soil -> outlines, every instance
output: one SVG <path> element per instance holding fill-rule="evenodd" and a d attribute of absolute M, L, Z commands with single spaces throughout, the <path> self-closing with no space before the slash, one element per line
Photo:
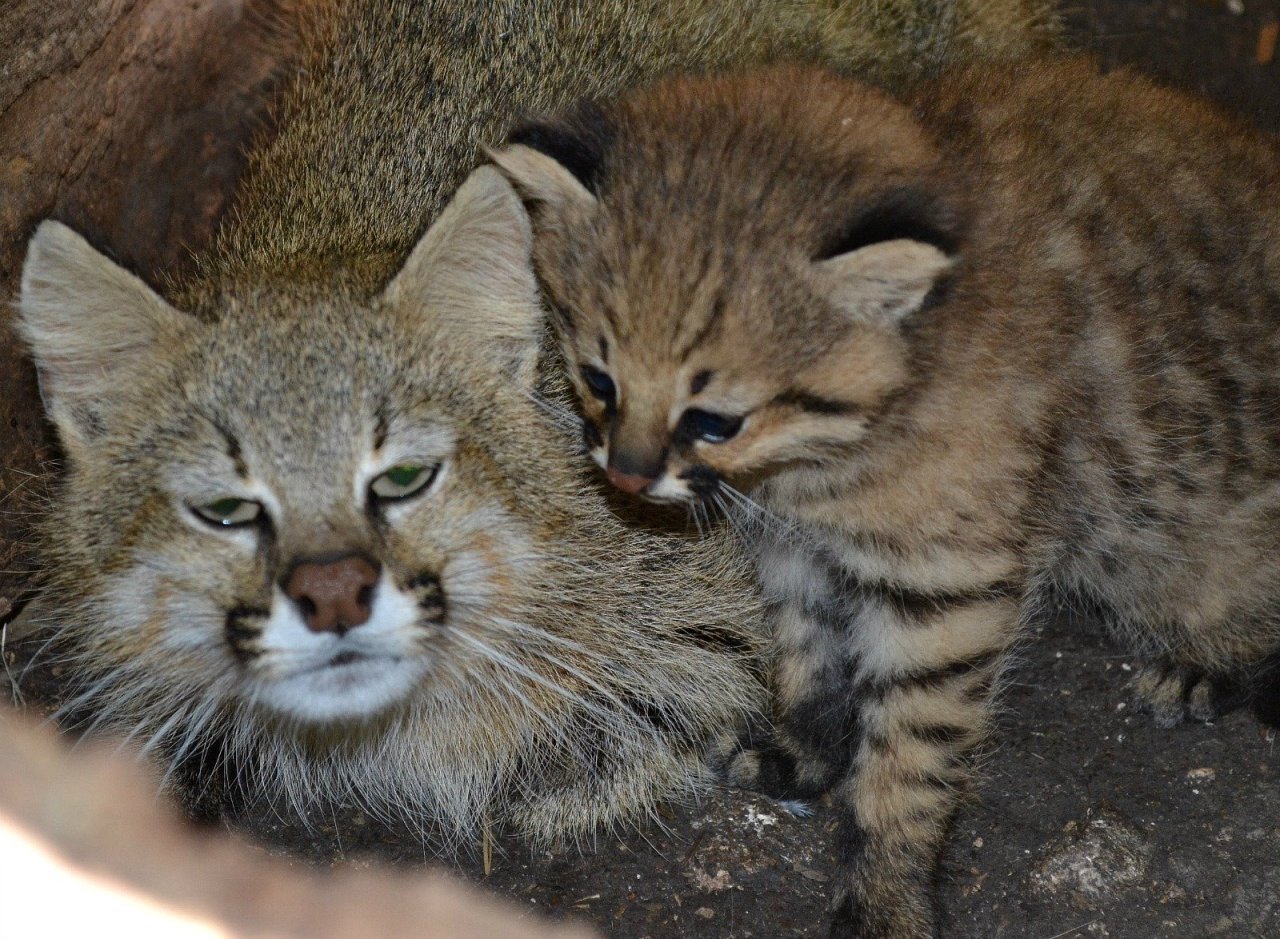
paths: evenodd
<path fill-rule="evenodd" d="M 1125 686 L 1135 667 L 1089 620 L 1063 617 L 1027 639 L 1005 695 L 1000 734 L 976 798 L 956 823 L 943 868 L 940 892 L 945 937 L 1208 936 L 1280 936 L 1280 761 L 1275 732 L 1241 711 L 1210 725 L 1191 724 L 1161 731 L 1130 705 Z M 751 794 L 723 791 L 697 807 L 672 807 L 644 831 L 603 837 L 590 849 L 533 854 L 515 845 L 498 845 L 487 876 L 478 860 L 464 867 L 471 878 L 544 914 L 580 919 L 617 938 L 823 936 L 830 867 L 830 812 L 821 804 L 805 819 Z M 1112 64 L 1129 64 L 1216 99 L 1272 131 L 1280 130 L 1280 62 L 1266 61 L 1268 26 L 1280 17 L 1280 1 L 1078 2 L 1067 15 L 1074 40 Z M 412 865 L 423 861 L 417 843 L 391 838 L 352 812 L 312 838 L 274 829 L 269 817 L 246 824 L 279 848 L 339 866 L 358 864 L 368 852 Z"/>

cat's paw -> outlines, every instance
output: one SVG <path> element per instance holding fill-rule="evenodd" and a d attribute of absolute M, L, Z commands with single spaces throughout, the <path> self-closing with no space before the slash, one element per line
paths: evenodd
<path fill-rule="evenodd" d="M 801 758 L 773 742 L 758 746 L 744 746 L 741 741 L 735 746 L 719 746 L 708 754 L 708 762 L 718 781 L 727 786 L 756 792 L 777 800 L 796 814 L 807 814 L 808 808 L 803 804 L 822 795 L 829 786 L 829 767 L 817 760 Z"/>
<path fill-rule="evenodd" d="M 1156 726 L 1169 729 L 1187 719 L 1203 722 L 1211 722 L 1244 702 L 1245 698 L 1237 684 L 1224 677 L 1211 675 L 1196 667 L 1180 664 L 1157 663 L 1140 667 L 1131 685 L 1131 690 L 1141 707 L 1150 712 Z"/>
<path fill-rule="evenodd" d="M 722 779 L 728 785 L 761 793 L 777 800 L 795 800 L 800 798 L 796 790 L 796 761 L 790 754 L 776 747 L 769 746 L 761 748 L 739 750 L 725 761 L 721 770 Z"/>

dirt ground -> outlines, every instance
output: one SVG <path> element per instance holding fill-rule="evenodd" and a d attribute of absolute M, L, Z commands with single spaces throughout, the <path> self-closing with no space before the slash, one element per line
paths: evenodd
<path fill-rule="evenodd" d="M 1241 711 L 1212 725 L 1160 730 L 1130 708 L 1124 687 L 1134 665 L 1088 622 L 1063 618 L 1027 640 L 1007 693 L 1000 740 L 989 760 L 978 800 L 960 816 L 945 863 L 941 894 L 946 937 L 1203 936 L 1256 937 L 1280 935 L 1280 761 L 1275 734 Z M 592 850 L 534 854 L 499 844 L 486 877 L 478 860 L 467 868 L 471 878 L 546 915 L 577 917 L 616 937 L 771 937 L 823 935 L 829 865 L 829 815 L 820 804 L 810 818 L 793 817 L 765 799 L 724 792 L 696 808 L 673 808 L 646 831 L 602 837 Z M 1268 61 L 1268 25 L 1280 18 L 1280 0 L 1133 2 L 1075 2 L 1067 13 L 1073 36 L 1111 63 L 1129 63 L 1219 100 L 1273 131 L 1280 130 L 1280 62 Z M 415 865 L 423 860 L 418 844 L 386 835 L 354 813 L 311 839 L 274 829 L 270 818 L 245 819 L 245 825 L 281 849 L 338 865 L 360 865 L 369 853 Z"/>

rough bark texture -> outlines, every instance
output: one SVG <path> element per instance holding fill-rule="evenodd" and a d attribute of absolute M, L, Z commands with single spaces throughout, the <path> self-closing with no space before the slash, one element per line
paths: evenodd
<path fill-rule="evenodd" d="M 245 142 L 256 129 L 267 133 L 266 116 L 271 95 L 291 56 L 286 5 L 248 0 L 9 0 L 0 16 L 0 300 L 0 437 L 0 621 L 22 587 L 20 574 L 30 567 L 28 519 L 56 453 L 42 418 L 33 369 L 12 336 L 9 302 L 16 294 L 26 240 L 40 220 L 51 217 L 67 222 L 152 283 L 183 269 L 193 250 L 208 240 L 241 174 Z"/>

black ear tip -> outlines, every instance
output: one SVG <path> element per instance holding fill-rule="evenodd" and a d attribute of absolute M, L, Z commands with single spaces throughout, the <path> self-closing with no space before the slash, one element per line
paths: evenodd
<path fill-rule="evenodd" d="M 516 123 L 507 134 L 506 145 L 524 145 L 546 152 L 544 148 L 549 139 L 556 134 L 557 129 L 555 124 L 550 121 L 535 119 L 526 119 Z"/>
<path fill-rule="evenodd" d="M 591 101 L 580 104 L 563 119 L 534 119 L 518 122 L 507 135 L 507 144 L 527 146 L 559 162 L 589 190 L 596 192 L 604 172 L 607 154 L 613 139 L 612 128 L 600 107 Z"/>
<path fill-rule="evenodd" d="M 830 233 L 818 249 L 815 260 L 824 260 L 880 242 L 905 238 L 930 244 L 949 256 L 959 252 L 961 239 L 961 222 L 945 200 L 936 194 L 915 188 L 905 187 L 885 192 L 877 199 L 861 207 L 848 218 L 843 226 Z"/>

